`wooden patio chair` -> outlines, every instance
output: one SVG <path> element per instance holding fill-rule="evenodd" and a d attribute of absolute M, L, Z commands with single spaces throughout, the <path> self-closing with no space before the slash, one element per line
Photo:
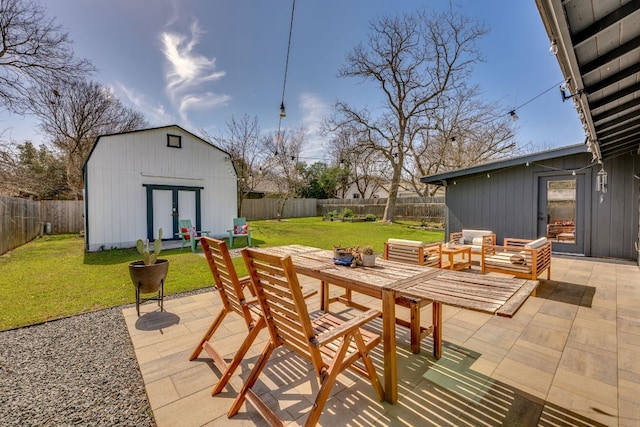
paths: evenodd
<path fill-rule="evenodd" d="M 256 298 L 248 276 L 239 278 L 234 267 L 226 242 L 205 236 L 201 238 L 201 244 L 215 282 L 222 304 L 222 308 L 190 356 L 190 360 L 196 359 L 203 349 L 209 354 L 216 365 L 222 372 L 221 378 L 212 390 L 212 395 L 216 395 L 224 388 L 262 328 L 266 326 L 261 309 Z M 212 337 L 226 316 L 231 313 L 235 313 L 243 318 L 249 333 L 231 361 L 228 366 L 223 358 L 213 347 L 209 341 Z M 304 299 L 316 294 L 318 290 L 310 290 L 304 293 Z M 249 290 L 250 296 L 245 294 L 245 290 Z"/>
<path fill-rule="evenodd" d="M 181 249 L 186 245 L 184 244 L 189 244 L 193 253 L 195 253 L 198 241 L 200 241 L 202 236 L 208 236 L 209 232 L 210 231 L 196 230 L 196 226 L 192 226 L 191 219 L 187 219 L 183 220 L 179 220 L 179 230 L 178 234 L 181 239 Z"/>
<path fill-rule="evenodd" d="M 383 259 L 431 267 L 440 268 L 441 264 L 441 243 L 426 244 L 420 241 L 397 239 L 390 239 L 384 245 Z M 432 333 L 433 329 L 432 325 L 426 328 L 421 326 L 421 308 L 431 304 L 431 300 L 420 299 L 403 296 L 396 297 L 396 304 L 409 309 L 411 321 L 407 322 L 402 319 L 396 319 L 396 323 L 409 328 L 410 332 L 411 349 L 412 353 L 416 354 L 420 353 L 421 340 Z"/>
<path fill-rule="evenodd" d="M 226 385 L 260 331 L 266 324 L 258 303 L 255 297 L 247 299 L 245 292 L 248 286 L 249 291 L 253 290 L 248 276 L 238 278 L 225 242 L 204 236 L 200 240 L 222 303 L 222 308 L 190 356 L 190 360 L 197 358 L 203 349 L 209 354 L 222 373 L 221 378 L 212 390 L 212 395 L 219 393 Z M 245 322 L 249 334 L 239 349 L 229 365 L 227 365 L 223 358 L 213 347 L 209 341 L 227 315 L 234 312 L 242 317 Z"/>
<path fill-rule="evenodd" d="M 284 345 L 294 353 L 310 362 L 321 384 L 310 412 L 304 426 L 312 426 L 317 423 L 338 374 L 347 368 L 351 368 L 369 378 L 380 402 L 384 397 L 384 391 L 368 353 L 382 340 L 380 336 L 360 327 L 379 316 L 380 311 L 372 310 L 359 314 L 347 322 L 327 313 L 313 320 L 310 319 L 292 261 L 290 257 L 281 258 L 245 248 L 242 253 L 259 302 L 263 310 L 270 338 L 229 411 L 227 415 L 231 417 L 238 412 L 245 400 L 249 401 L 271 426 L 284 424 L 252 389 L 274 350 Z M 364 368 L 354 364 L 359 358 L 363 362 Z"/>
<path fill-rule="evenodd" d="M 247 237 L 247 246 L 251 246 L 251 230 L 249 227 L 249 225 L 244 217 L 239 218 L 233 218 L 233 229 L 226 230 L 229 234 L 229 246 L 233 247 L 234 238 L 241 237 Z"/>

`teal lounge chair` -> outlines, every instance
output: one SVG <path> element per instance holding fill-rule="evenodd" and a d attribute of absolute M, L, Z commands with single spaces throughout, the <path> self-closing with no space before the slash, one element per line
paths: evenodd
<path fill-rule="evenodd" d="M 249 225 L 244 217 L 239 218 L 233 218 L 233 229 L 227 230 L 229 234 L 229 247 L 233 247 L 234 238 L 241 237 L 247 237 L 247 245 L 251 247 L 251 230 L 249 227 Z"/>
<path fill-rule="evenodd" d="M 197 252 L 196 251 L 197 244 L 202 236 L 207 236 L 211 232 L 207 231 L 197 230 L 192 224 L 190 218 L 185 220 L 179 220 L 179 235 L 181 239 L 181 249 L 186 245 L 184 244 L 189 244 L 193 253 Z"/>

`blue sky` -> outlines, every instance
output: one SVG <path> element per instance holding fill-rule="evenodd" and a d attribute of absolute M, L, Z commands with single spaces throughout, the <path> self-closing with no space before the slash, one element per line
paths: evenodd
<path fill-rule="evenodd" d="M 124 103 L 142 112 L 153 127 L 177 124 L 195 133 L 202 129 L 215 136 L 232 116 L 257 116 L 263 131 L 277 130 L 291 9 L 291 0 L 46 0 L 47 13 L 68 31 L 77 54 L 92 61 L 99 70 L 95 80 L 111 88 Z M 558 88 L 562 76 L 556 59 L 548 53 L 549 43 L 534 0 L 458 0 L 457 5 L 466 14 L 484 22 L 490 31 L 479 43 L 485 61 L 474 66 L 473 82 L 480 86 L 484 100 L 500 102 L 505 113 L 531 100 L 553 86 L 550 91 L 517 110 L 519 117 L 517 139 L 520 144 L 532 143 L 544 149 L 584 142 L 584 136 L 578 117 L 570 102 L 563 103 Z M 282 126 L 294 128 L 304 125 L 309 132 L 308 145 L 303 155 L 308 164 L 322 159 L 321 140 L 315 131 L 337 98 L 358 106 L 376 106 L 380 92 L 354 79 L 340 79 L 336 77 L 347 52 L 368 36 L 369 21 L 382 15 L 415 10 L 422 7 L 442 9 L 449 5 L 445 0 L 297 0 L 285 98 L 287 114 Z M 32 119 L 12 116 L 0 111 L 0 130 L 8 129 L 3 138 L 44 142 Z"/>

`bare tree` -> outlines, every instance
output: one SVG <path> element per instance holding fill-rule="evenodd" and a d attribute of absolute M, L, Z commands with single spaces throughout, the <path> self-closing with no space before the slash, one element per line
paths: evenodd
<path fill-rule="evenodd" d="M 46 17 L 44 8 L 38 2 L 27 0 L 0 0 L 0 99 L 4 108 L 14 112 L 24 112 L 27 106 L 26 101 L 29 96 L 29 90 L 33 85 L 53 87 L 61 81 L 71 82 L 79 78 L 84 78 L 95 70 L 88 61 L 75 58 L 67 33 L 51 19 Z"/>
<path fill-rule="evenodd" d="M 432 187 L 430 192 L 420 181 L 421 177 L 482 164 L 488 161 L 512 156 L 515 151 L 515 124 L 497 103 L 487 103 L 480 100 L 477 88 L 468 88 L 461 86 L 450 96 L 446 95 L 447 101 L 441 103 L 442 107 L 432 112 L 429 117 L 431 125 L 418 135 L 410 146 L 404 166 L 404 174 L 408 182 L 412 184 L 413 190 L 424 196 L 433 194 L 438 187 Z"/>
<path fill-rule="evenodd" d="M 76 81 L 55 87 L 43 86 L 31 92 L 29 109 L 40 119 L 40 127 L 56 147 L 64 153 L 67 169 L 67 180 L 69 185 L 79 196 L 83 187 L 82 168 L 98 136 L 136 130 L 147 126 L 147 122 L 142 114 L 124 106 L 111 91 L 97 83 L 85 81 Z"/>
<path fill-rule="evenodd" d="M 259 172 L 265 156 L 264 138 L 261 138 L 257 116 L 251 118 L 245 114 L 237 120 L 234 115 L 230 121 L 226 121 L 226 129 L 219 135 L 211 137 L 204 130 L 200 130 L 205 136 L 230 154 L 232 162 L 238 175 L 238 204 L 237 208 L 238 216 L 241 216 L 242 201 L 261 183 L 265 176 Z"/>
<path fill-rule="evenodd" d="M 264 162 L 262 168 L 262 172 L 266 178 L 275 184 L 277 188 L 279 196 L 279 201 L 277 211 L 278 220 L 282 217 L 286 201 L 294 196 L 301 183 L 300 167 L 299 166 L 299 155 L 304 145 L 306 132 L 302 127 L 291 132 L 283 131 L 275 132 L 265 137 L 264 144 L 270 155 Z"/>
<path fill-rule="evenodd" d="M 345 126 L 337 131 L 327 144 L 328 154 L 332 157 L 333 162 L 344 171 L 339 177 L 338 197 L 346 198 L 348 189 L 354 188 L 362 198 L 370 197 L 383 187 L 383 182 L 388 180 L 389 173 L 387 164 L 378 151 L 373 151 L 365 144 L 361 143 L 355 130 Z"/>
<path fill-rule="evenodd" d="M 446 12 L 430 14 L 424 11 L 392 17 L 383 17 L 371 24 L 370 35 L 366 45 L 360 44 L 348 54 L 346 64 L 339 72 L 339 77 L 354 77 L 374 82 L 381 91 L 381 105 L 377 108 L 357 108 L 340 101 L 335 104 L 336 115 L 328 120 L 330 128 L 334 130 L 346 125 L 356 128 L 362 142 L 371 150 L 378 151 L 386 160 L 392 171 L 388 198 L 383 220 L 393 221 L 399 185 L 401 181 L 405 158 L 416 138 L 429 127 L 429 114 L 440 107 L 442 95 L 460 86 L 471 71 L 471 65 L 480 59 L 476 46 L 476 40 L 486 32 L 483 27 L 450 7 Z"/>

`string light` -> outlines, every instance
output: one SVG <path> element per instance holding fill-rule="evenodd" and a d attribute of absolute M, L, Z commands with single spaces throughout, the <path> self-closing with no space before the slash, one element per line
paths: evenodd
<path fill-rule="evenodd" d="M 557 86 L 563 83 L 565 83 L 565 80 L 563 80 L 559 82 L 546 89 L 525 102 L 515 107 L 511 110 L 508 113 L 514 121 L 519 119 L 518 118 L 516 111 L 527 105 L 553 89 Z"/>
<path fill-rule="evenodd" d="M 281 126 L 282 119 L 286 117 L 286 113 L 284 104 L 286 84 L 287 80 L 290 51 L 294 18 L 295 6 L 295 0 L 293 0 L 292 5 L 289 32 L 285 65 L 283 84 L 281 101 L 280 108 L 278 130 L 278 134 L 280 134 Z"/>

